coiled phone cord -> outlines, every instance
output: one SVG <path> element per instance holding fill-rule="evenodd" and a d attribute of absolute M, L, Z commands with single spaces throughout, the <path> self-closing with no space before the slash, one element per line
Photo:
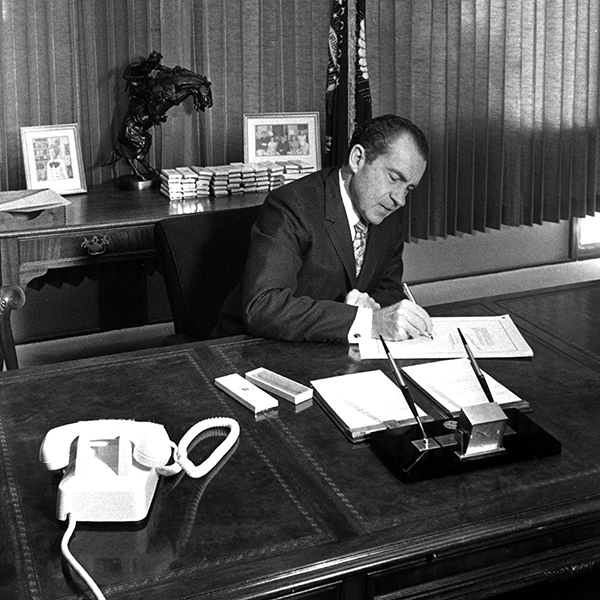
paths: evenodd
<path fill-rule="evenodd" d="M 240 428 L 236 420 L 226 417 L 217 417 L 202 420 L 189 429 L 181 439 L 178 445 L 173 444 L 175 462 L 171 465 L 156 468 L 159 475 L 170 476 L 178 474 L 183 470 L 189 477 L 196 478 L 204 476 L 213 469 L 224 456 L 228 453 L 239 438 Z M 196 466 L 188 457 L 188 451 L 195 438 L 208 429 L 229 429 L 227 436 L 205 461 Z"/>

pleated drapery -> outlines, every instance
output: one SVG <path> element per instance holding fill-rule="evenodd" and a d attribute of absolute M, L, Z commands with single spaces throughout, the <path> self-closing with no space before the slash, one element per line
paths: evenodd
<path fill-rule="evenodd" d="M 529 225 L 595 213 L 599 171 L 598 111 L 598 68 L 600 13 L 598 0 L 366 0 L 367 53 L 374 115 L 394 112 L 411 118 L 427 133 L 431 148 L 431 159 L 423 181 L 410 200 L 410 237 L 425 239 L 512 225 Z M 181 65 L 206 75 L 212 82 L 214 107 L 205 113 L 194 113 L 190 99 L 167 113 L 167 122 L 155 129 L 149 160 L 156 167 L 222 164 L 243 160 L 243 117 L 244 113 L 319 111 L 324 134 L 329 21 L 333 0 L 0 0 L 0 189 L 23 189 L 25 182 L 19 129 L 23 126 L 79 123 L 88 187 L 128 171 L 123 163 L 115 169 L 100 165 L 108 159 L 128 102 L 122 75 L 126 65 L 153 50 L 161 51 L 165 66 Z"/>
<path fill-rule="evenodd" d="M 593 214 L 597 208 L 599 161 L 598 119 L 599 115 L 598 60 L 600 21 L 598 0 L 381 0 L 369 3 L 367 41 L 375 113 L 394 112 L 407 115 L 423 128 L 430 140 L 431 158 L 425 179 L 411 198 L 411 236 L 422 238 L 450 235 L 506 225 L 527 225 Z"/>

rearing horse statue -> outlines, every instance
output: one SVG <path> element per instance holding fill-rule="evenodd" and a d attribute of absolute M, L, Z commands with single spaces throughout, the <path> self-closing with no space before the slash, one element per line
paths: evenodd
<path fill-rule="evenodd" d="M 131 98 L 127 113 L 121 125 L 111 158 L 103 166 L 110 165 L 123 158 L 127 161 L 135 175 L 144 180 L 150 174 L 155 177 L 158 173 L 146 160 L 152 141 L 151 128 L 167 120 L 166 113 L 170 108 L 183 102 L 187 97 L 192 96 L 194 109 L 199 112 L 213 106 L 211 84 L 205 76 L 179 66 L 169 68 L 161 65 L 162 55 L 157 52 L 151 52 L 147 58 L 140 58 L 126 67 L 123 77 L 127 80 L 126 88 Z M 146 174 L 141 172 L 136 162 L 145 169 Z"/>

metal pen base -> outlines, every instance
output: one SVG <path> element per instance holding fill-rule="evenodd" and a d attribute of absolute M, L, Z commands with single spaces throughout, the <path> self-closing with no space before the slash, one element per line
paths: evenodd
<path fill-rule="evenodd" d="M 424 423 L 425 431 L 430 442 L 424 445 L 422 433 L 417 425 L 390 429 L 370 434 L 370 447 L 384 464 L 402 481 L 407 483 L 525 460 L 561 454 L 561 443 L 516 408 L 509 408 L 504 411 L 508 419 L 501 447 L 469 455 L 465 455 L 460 446 L 460 439 L 453 434 L 448 434 L 447 421 L 436 421 Z"/>

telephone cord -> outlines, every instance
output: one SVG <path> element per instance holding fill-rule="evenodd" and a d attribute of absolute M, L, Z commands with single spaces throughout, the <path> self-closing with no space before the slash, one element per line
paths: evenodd
<path fill-rule="evenodd" d="M 79 562 L 78 562 L 70 551 L 68 545 L 76 526 L 77 522 L 71 513 L 67 514 L 68 522 L 68 526 L 61 541 L 61 551 L 65 559 L 71 567 L 80 577 L 86 584 L 96 599 L 97 600 L 106 600 L 104 595 L 96 583 Z"/>
<path fill-rule="evenodd" d="M 170 476 L 178 474 L 183 470 L 189 477 L 198 478 L 208 474 L 230 450 L 239 438 L 240 432 L 239 422 L 229 417 L 214 417 L 199 422 L 192 426 L 181 439 L 178 445 L 173 444 L 175 464 L 156 468 L 159 475 Z M 210 429 L 224 429 L 228 430 L 227 436 L 208 458 L 197 466 L 188 458 L 188 451 L 193 441 L 202 433 Z"/>

